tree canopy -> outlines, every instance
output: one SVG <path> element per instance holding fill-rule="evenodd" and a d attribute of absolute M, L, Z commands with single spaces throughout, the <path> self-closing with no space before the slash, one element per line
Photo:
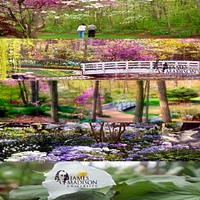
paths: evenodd
<path fill-rule="evenodd" d="M 198 35 L 199 33 L 200 17 L 199 19 L 200 11 L 200 4 L 199 0 L 192 0 L 188 1 L 178 0 L 172 0 L 168 1 L 164 0 L 86 0 L 33 0 L 35 1 L 27 0 L 9 0 L 11 1 L 0 0 L 1 16 L 5 18 L 9 25 L 7 24 L 6 30 L 18 37 L 22 36 L 17 33 L 17 31 L 21 32 L 23 38 L 32 38 L 37 37 L 37 32 L 43 29 L 55 32 L 68 32 L 75 31 L 79 23 L 87 23 L 85 24 L 94 23 L 97 27 L 97 31 L 108 32 L 137 33 L 144 31 L 148 31 L 155 35 L 163 34 L 164 35 L 171 34 L 176 37 L 181 37 L 193 35 Z M 4 23 L 0 23 L 1 30 L 5 28 Z"/>

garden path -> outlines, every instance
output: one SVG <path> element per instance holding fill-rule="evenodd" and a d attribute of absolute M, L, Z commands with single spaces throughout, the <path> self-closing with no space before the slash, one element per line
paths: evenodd
<path fill-rule="evenodd" d="M 99 118 L 101 119 L 108 122 L 133 122 L 134 115 L 130 114 L 126 114 L 115 110 L 103 110 L 103 114 L 105 115 L 109 115 L 111 117 L 107 118 L 103 117 L 104 118 Z"/>

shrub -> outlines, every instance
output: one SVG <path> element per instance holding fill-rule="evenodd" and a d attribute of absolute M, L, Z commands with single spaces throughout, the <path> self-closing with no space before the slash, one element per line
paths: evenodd
<path fill-rule="evenodd" d="M 0 107 L 0 117 L 5 117 L 7 112 L 7 109 L 4 107 Z"/>
<path fill-rule="evenodd" d="M 174 98 L 178 100 L 179 101 L 186 102 L 190 101 L 191 97 L 192 98 L 198 97 L 198 93 L 192 89 L 183 87 L 179 87 L 174 89 L 168 90 L 167 91 L 167 97 L 170 98 Z"/>
<path fill-rule="evenodd" d="M 151 35 L 168 35 L 173 33 L 173 31 L 172 30 L 168 30 L 156 29 L 158 30 L 153 30 L 151 33 Z"/>
<path fill-rule="evenodd" d="M 21 110 L 21 114 L 32 115 L 38 115 L 36 114 L 43 115 L 47 115 L 46 111 L 48 110 L 46 109 L 50 109 L 45 106 L 42 106 L 38 108 L 35 106 L 30 105 L 25 108 Z"/>
<path fill-rule="evenodd" d="M 112 99 L 111 94 L 108 90 L 105 90 L 104 93 L 104 99 L 106 103 L 109 103 L 113 101 L 113 97 Z"/>

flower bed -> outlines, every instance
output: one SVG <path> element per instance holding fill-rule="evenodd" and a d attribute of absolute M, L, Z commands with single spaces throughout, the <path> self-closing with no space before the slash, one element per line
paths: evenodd
<path fill-rule="evenodd" d="M 178 160 L 183 161 L 193 160 L 198 161 L 200 153 L 200 148 L 198 147 L 183 145 L 173 145 L 169 142 L 163 142 L 161 139 L 160 127 L 154 124 L 148 124 L 144 123 L 138 124 L 134 124 L 134 123 L 126 125 L 123 132 L 119 132 L 120 126 L 116 123 L 115 125 L 107 123 L 103 126 L 104 130 L 103 135 L 101 131 L 102 127 L 101 123 L 81 123 L 52 124 L 47 124 L 43 125 L 37 124 L 36 129 L 30 128 L 1 128 L 0 159 L 3 161 L 24 161 L 28 162 L 33 161 L 71 161 L 75 160 L 82 161 L 103 161 L 107 160 L 114 161 L 145 161 L 149 160 L 172 161 Z M 115 140 L 121 133 L 119 140 Z"/>

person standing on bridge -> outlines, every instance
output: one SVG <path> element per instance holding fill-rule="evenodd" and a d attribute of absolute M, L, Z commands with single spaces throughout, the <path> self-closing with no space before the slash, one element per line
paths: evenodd
<path fill-rule="evenodd" d="M 168 69 L 168 64 L 165 62 L 163 65 L 162 72 L 164 73 L 165 70 Z"/>
<path fill-rule="evenodd" d="M 86 30 L 86 25 L 85 24 L 81 24 L 78 28 L 77 30 L 78 34 L 79 39 L 80 38 L 84 38 L 84 34 Z"/>
<path fill-rule="evenodd" d="M 155 63 L 153 65 L 153 69 L 158 70 L 158 64 L 160 60 L 161 59 L 157 59 Z"/>

